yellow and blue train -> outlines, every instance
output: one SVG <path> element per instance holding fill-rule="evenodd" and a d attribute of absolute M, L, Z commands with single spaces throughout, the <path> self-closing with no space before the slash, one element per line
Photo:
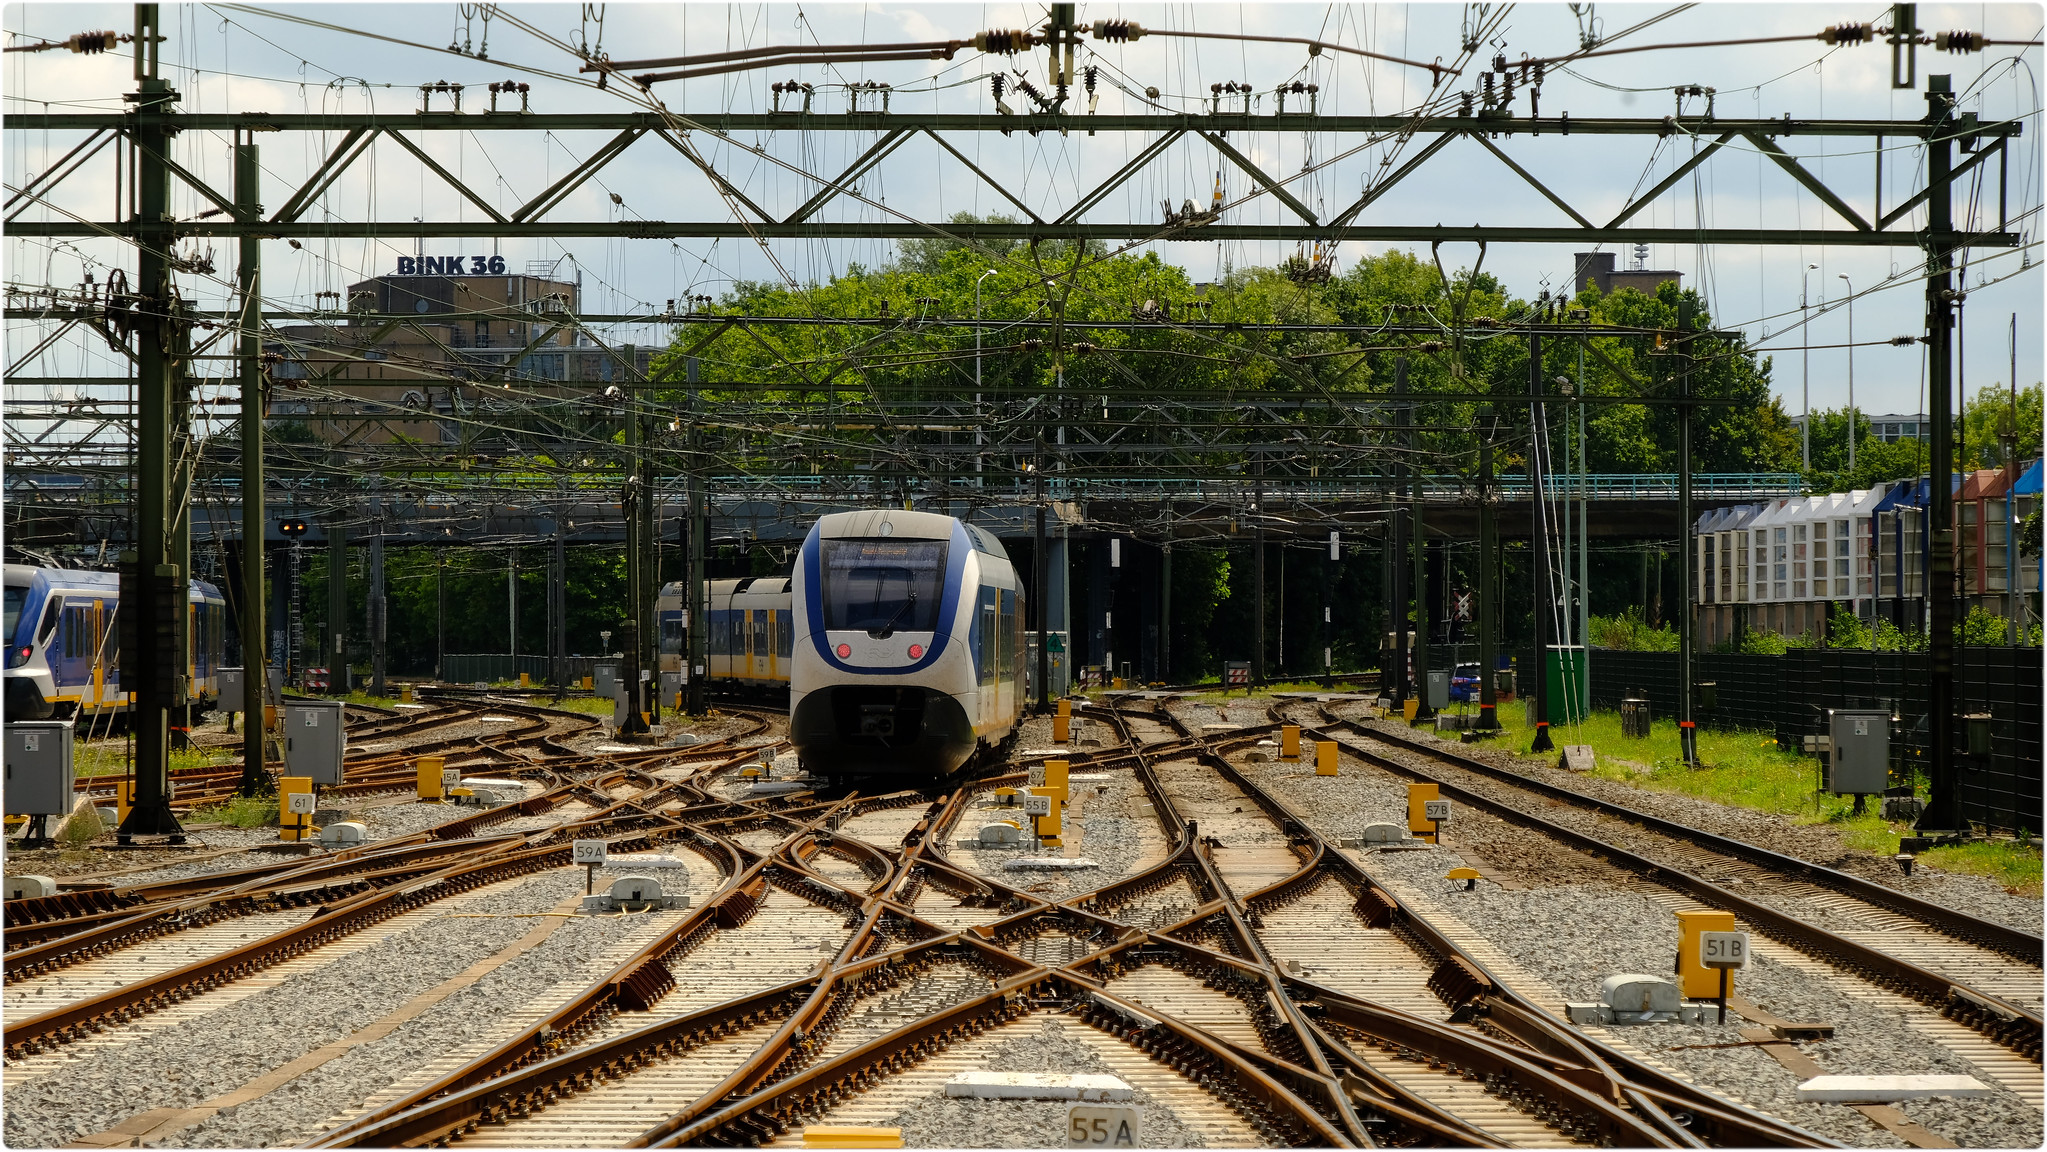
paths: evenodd
<path fill-rule="evenodd" d="M 4 570 L 4 636 L 7 642 L 4 676 L 4 703 L 8 719 L 70 719 L 86 722 L 127 712 L 130 702 L 120 678 L 118 614 L 121 601 L 117 573 L 7 564 Z M 194 712 L 209 711 L 218 704 L 227 610 L 224 598 L 215 585 L 194 579 L 189 585 L 187 630 L 187 670 Z"/>

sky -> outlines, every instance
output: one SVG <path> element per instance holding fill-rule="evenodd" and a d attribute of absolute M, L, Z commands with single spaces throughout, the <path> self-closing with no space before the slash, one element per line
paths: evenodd
<path fill-rule="evenodd" d="M 464 112 L 482 116 L 490 81 L 526 80 L 534 112 L 641 109 L 630 91 L 591 88 L 573 46 L 628 61 L 774 45 L 923 42 L 1042 24 L 1045 7 L 1013 4 L 513 5 L 497 11 L 449 3 L 164 5 L 164 69 L 188 111 L 403 112 L 418 108 L 420 83 L 465 83 Z M 1846 20 L 1888 21 L 1888 5 L 1492 5 L 1484 55 L 1549 57 L 1577 49 L 1586 31 L 1624 47 L 1799 35 L 1794 43 L 1670 48 L 1585 59 L 1544 77 L 1543 117 L 1661 117 L 1676 110 L 1675 85 L 1710 86 L 1719 116 L 1908 120 L 1924 115 L 1926 75 L 1950 73 L 1964 108 L 1990 120 L 2024 117 L 2024 134 L 2011 151 L 2007 196 L 2022 248 L 1969 252 L 1962 374 L 1966 389 L 2009 382 L 2011 317 L 2018 316 L 2018 380 L 2042 379 L 2040 47 L 1995 46 L 1975 54 L 1918 53 L 1917 90 L 1893 89 L 1888 46 L 1826 46 L 1816 33 Z M 1918 249 L 1656 245 L 1646 261 L 1702 289 L 1713 317 L 1775 355 L 1774 384 L 1790 413 L 1847 403 L 1851 350 L 1826 346 L 1862 342 L 1924 331 Z M 1211 84 L 1241 81 L 1260 92 L 1254 111 L 1272 111 L 1271 88 L 1299 78 L 1317 84 L 1321 112 L 1390 115 L 1410 111 L 1430 94 L 1426 68 L 1288 44 L 1153 36 L 1117 46 L 1090 39 L 1078 63 L 1098 65 L 1101 113 L 1143 113 L 1153 86 L 1161 114 L 1206 103 Z M 503 255 L 511 267 L 580 268 L 587 311 L 657 312 L 669 298 L 721 293 L 742 280 L 815 280 L 892 257 L 889 241 L 775 241 L 768 254 L 751 241 L 512 239 L 430 243 L 428 250 Z M 1151 29 L 1312 38 L 1405 59 L 1454 61 L 1474 4 L 1080 5 L 1080 20 L 1126 19 Z M 778 67 L 656 85 L 652 96 L 683 117 L 769 110 L 774 80 L 811 82 L 820 111 L 845 110 L 847 83 L 888 82 L 892 109 L 991 114 L 990 74 L 1014 64 L 1044 87 L 1043 54 L 1001 62 L 967 48 L 944 60 Z M 1406 225 L 1569 225 L 1569 219 L 1473 140 L 1457 140 L 1371 208 L 1370 221 Z M 1841 219 L 1748 145 L 1737 140 L 1635 218 L 1656 227 L 1847 228 Z M 1500 148 L 1592 220 L 1604 220 L 1710 140 L 1683 131 L 1670 137 L 1512 136 Z M 1150 134 L 1002 134 L 956 133 L 953 143 L 1048 219 L 1125 163 Z M 820 218 L 856 222 L 1014 209 L 926 138 L 895 152 Z M 642 140 L 555 211 L 569 219 L 727 219 L 709 183 L 670 147 Z M 802 172 L 838 173 L 874 137 L 790 129 L 725 141 L 696 134 L 701 153 L 752 199 L 785 214 L 818 189 Z M 506 211 L 540 191 L 608 133 L 436 133 L 421 146 Z M 1232 132 L 1229 141 L 1276 175 L 1300 175 L 1287 186 L 1325 219 L 1352 201 L 1369 175 L 1414 153 L 1330 133 Z M 396 146 L 383 142 L 320 200 L 308 219 L 479 220 L 485 216 Z M 126 48 L 98 57 L 54 51 L 5 56 L 5 112 L 118 109 L 133 84 Z M 411 240 L 332 239 L 263 245 L 265 291 L 273 305 L 298 307 L 396 266 Z M 1916 187 L 1924 152 L 1907 141 L 1789 137 L 1780 142 L 1868 218 L 1882 168 L 1884 211 Z M 119 241 L 9 238 L 0 247 L 10 292 L 74 285 L 133 259 Z M 1156 221 L 1159 200 L 1207 202 L 1217 177 L 1214 151 L 1183 141 L 1084 219 Z M 1870 413 L 1924 410 L 1923 355 L 1880 345 L 1852 350 L 1856 406 Z M 10 46 L 97 28 L 133 30 L 130 6 L 9 4 L 0 13 Z M 10 318 L 9 371 L 28 375 L 120 373 L 106 346 L 67 337 L 30 366 L 16 362 L 49 328 Z M 2040 6 L 1920 5 L 1921 28 L 1978 30 L 1999 41 L 2041 38 Z M 1151 247 L 1199 281 L 1292 255 L 1292 243 L 1157 242 Z M 1570 246 L 1494 245 L 1483 265 L 1523 298 L 1569 281 Z M 340 133 L 263 135 L 266 203 L 303 181 Z M 27 212 L 109 217 L 111 169 L 105 152 Z M 77 134 L 1 132 L 10 195 L 76 143 Z M 195 131 L 179 138 L 173 158 L 220 188 L 231 182 L 227 136 Z M 1228 223 L 1277 223 L 1296 219 L 1234 169 L 1224 172 Z M 203 307 L 224 303 L 234 254 L 221 244 L 216 275 L 182 278 Z M 1996 221 L 1997 180 L 1991 173 L 1956 209 Z M 1338 269 L 1387 246 L 1350 239 L 1337 245 Z M 664 328 L 633 324 L 612 333 L 618 341 L 664 342 Z M 210 206 L 183 187 L 173 197 L 180 219 Z M 1469 267 L 1475 246 L 1448 244 L 1444 263 Z M 1437 94 L 1473 85 L 1476 69 Z"/>

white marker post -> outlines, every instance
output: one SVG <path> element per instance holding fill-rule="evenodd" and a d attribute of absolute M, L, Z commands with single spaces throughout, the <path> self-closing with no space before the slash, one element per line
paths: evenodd
<path fill-rule="evenodd" d="M 1137 1148 L 1141 1142 L 1141 1110 L 1132 1106 L 1093 1104 L 1073 1104 L 1068 1111 L 1066 1146 L 1070 1148 Z"/>
<path fill-rule="evenodd" d="M 1730 972 L 1734 969 L 1747 967 L 1749 952 L 1749 937 L 1747 933 L 1736 931 L 1710 931 L 1701 933 L 1699 939 L 1699 962 L 1701 967 L 1720 969 L 1720 983 L 1718 1023 L 1724 1025 L 1727 1001 L 1730 985 Z"/>
<path fill-rule="evenodd" d="M 604 840 L 585 840 L 579 839 L 572 841 L 572 863 L 586 865 L 586 896 L 594 893 L 594 875 L 596 870 L 606 863 L 608 846 Z"/>
<path fill-rule="evenodd" d="M 1424 817 L 1435 826 L 1432 830 L 1436 844 L 1442 845 L 1441 825 L 1450 821 L 1452 814 L 1452 804 L 1449 800 L 1436 799 L 1424 801 Z"/>

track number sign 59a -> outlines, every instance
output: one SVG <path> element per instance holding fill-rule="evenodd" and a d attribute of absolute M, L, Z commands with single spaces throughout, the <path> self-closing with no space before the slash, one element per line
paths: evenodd
<path fill-rule="evenodd" d="M 607 861 L 607 842 L 602 840 L 579 840 L 572 841 L 572 865 L 594 865 L 601 866 Z"/>
<path fill-rule="evenodd" d="M 1702 932 L 1699 939 L 1699 962 L 1702 967 L 1738 969 L 1747 967 L 1749 955 L 1749 936 L 1746 932 L 1730 931 Z"/>
<path fill-rule="evenodd" d="M 1075 1104 L 1069 1107 L 1066 1146 L 1070 1148 L 1136 1148 L 1140 1146 L 1141 1132 L 1141 1113 L 1136 1107 L 1096 1104 Z"/>

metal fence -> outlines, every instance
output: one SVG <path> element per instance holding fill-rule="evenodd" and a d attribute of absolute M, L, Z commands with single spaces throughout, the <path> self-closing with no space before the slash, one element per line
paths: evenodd
<path fill-rule="evenodd" d="M 484 682 L 516 681 L 521 672 L 527 674 L 535 686 L 549 685 L 550 662 L 547 656 L 522 654 L 443 654 L 441 680 L 447 683 L 460 685 Z M 617 663 L 618 657 L 571 656 L 565 659 L 566 673 L 570 685 L 580 685 L 583 678 L 594 675 L 594 668 L 600 661 Z"/>
<path fill-rule="evenodd" d="M 1695 659 L 1695 681 L 1714 684 L 1714 707 L 1696 709 L 1702 726 L 1771 732 L 1783 748 L 1800 749 L 1804 736 L 1824 734 L 1829 709 L 1887 708 L 1898 718 L 1891 733 L 1893 770 L 1902 774 L 1924 764 L 1930 754 L 1930 657 L 1923 653 L 1879 652 L 1839 649 L 1794 649 L 1782 655 L 1700 654 Z M 2042 652 L 2039 648 L 1965 647 L 1956 649 L 1954 679 L 1957 715 L 1989 714 L 1992 748 L 1987 756 L 1968 755 L 1966 723 L 1954 724 L 1956 762 L 1960 766 L 1963 814 L 1969 821 L 2004 830 L 2042 829 Z M 1676 715 L 1679 685 L 1678 655 L 1670 652 L 1624 652 L 1593 649 L 1590 661 L 1593 707 L 1617 710 L 1623 697 L 1639 695 L 1649 699 L 1659 720 Z"/>

